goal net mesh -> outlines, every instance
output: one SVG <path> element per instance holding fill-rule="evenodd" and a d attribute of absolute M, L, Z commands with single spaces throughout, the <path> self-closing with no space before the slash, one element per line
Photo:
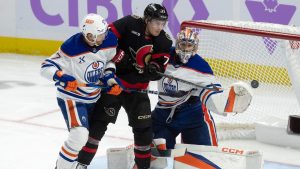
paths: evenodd
<path fill-rule="evenodd" d="M 217 127 L 219 138 L 223 139 L 239 137 L 241 138 L 254 137 L 254 126 L 255 122 L 262 122 L 267 119 L 275 118 L 287 120 L 289 115 L 294 114 L 300 114 L 300 109 L 288 71 L 288 67 L 286 59 L 287 51 L 287 47 L 291 48 L 289 44 L 296 50 L 299 48 L 299 43 L 288 35 L 300 36 L 300 29 L 294 27 L 275 24 L 248 22 L 226 21 L 187 21 L 182 24 L 182 28 L 188 27 L 199 33 L 199 41 L 198 54 L 204 58 L 211 66 L 218 81 L 220 81 L 223 87 L 228 87 L 232 82 L 243 81 L 252 86 L 254 96 L 251 104 L 247 111 L 241 114 L 231 115 L 224 117 L 219 115 L 213 114 Z M 222 30 L 218 29 L 221 25 Z"/>

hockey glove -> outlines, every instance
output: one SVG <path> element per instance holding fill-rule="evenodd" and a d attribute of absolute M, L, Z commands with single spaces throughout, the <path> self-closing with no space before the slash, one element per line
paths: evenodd
<path fill-rule="evenodd" d="M 58 85 L 62 86 L 65 90 L 70 91 L 76 91 L 78 86 L 77 80 L 72 76 L 70 75 L 64 74 L 61 70 L 57 70 L 53 78 L 58 84 Z"/>
<path fill-rule="evenodd" d="M 237 113 L 242 113 L 247 110 L 251 102 L 253 94 L 251 89 L 248 84 L 247 84 L 243 82 L 235 82 L 237 83 L 233 83 L 230 87 L 227 103 L 224 111 L 227 112 L 232 113 L 230 112 Z"/>
<path fill-rule="evenodd" d="M 146 67 L 146 71 L 147 70 L 149 74 L 153 75 L 157 75 L 157 72 L 161 72 L 160 67 L 157 63 L 153 62 L 149 63 Z"/>
<path fill-rule="evenodd" d="M 114 73 L 107 73 L 109 74 L 105 74 L 100 80 L 103 84 L 103 85 L 107 87 L 105 90 L 101 90 L 107 93 L 108 94 L 114 95 L 118 95 L 122 92 L 122 88 L 121 81 L 116 77 Z"/>
<path fill-rule="evenodd" d="M 145 69 L 144 76 L 148 78 L 147 79 L 151 80 L 152 81 L 158 80 L 162 77 L 156 72 L 163 72 L 162 68 L 155 62 L 150 62 L 146 67 Z"/>

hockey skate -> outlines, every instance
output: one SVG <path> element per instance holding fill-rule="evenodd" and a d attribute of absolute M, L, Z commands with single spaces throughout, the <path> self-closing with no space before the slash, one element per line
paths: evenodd
<path fill-rule="evenodd" d="M 87 165 L 79 163 L 78 162 L 75 169 L 87 169 Z"/>
<path fill-rule="evenodd" d="M 136 164 L 135 163 L 132 169 L 138 169 L 138 168 Z"/>

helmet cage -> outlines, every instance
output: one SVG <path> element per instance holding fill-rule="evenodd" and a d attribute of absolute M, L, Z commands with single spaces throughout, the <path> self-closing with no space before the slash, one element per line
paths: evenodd
<path fill-rule="evenodd" d="M 199 41 L 198 34 L 190 29 L 186 29 L 181 31 L 177 34 L 176 45 L 176 52 L 179 57 L 181 62 L 185 64 L 186 63 L 187 63 L 190 58 L 197 53 L 198 45 Z"/>

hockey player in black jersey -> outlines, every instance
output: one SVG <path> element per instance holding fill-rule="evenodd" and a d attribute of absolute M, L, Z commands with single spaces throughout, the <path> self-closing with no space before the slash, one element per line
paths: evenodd
<path fill-rule="evenodd" d="M 114 22 L 110 25 L 111 31 L 115 33 L 119 40 L 118 44 L 119 48 L 118 57 L 113 58 L 117 68 L 116 74 L 125 88 L 138 89 L 146 89 L 150 81 L 160 80 L 160 76 L 156 74 L 157 71 L 164 72 L 169 58 L 169 51 L 173 42 L 163 29 L 165 27 L 168 17 L 166 9 L 162 5 L 151 3 L 145 9 L 143 18 L 136 16 L 126 16 Z M 133 128 L 134 140 L 135 168 L 142 169 L 148 169 L 150 166 L 151 153 L 150 152 L 150 145 L 152 141 L 151 110 L 149 96 L 143 93 L 123 91 L 119 96 L 115 96 L 104 93 L 97 102 L 90 127 L 90 133 L 88 141 L 79 154 L 78 158 L 78 162 L 85 165 L 89 165 L 95 154 L 98 147 L 98 143 L 104 135 L 109 123 L 115 123 L 119 111 L 122 105 L 128 115 L 129 125 Z"/>

